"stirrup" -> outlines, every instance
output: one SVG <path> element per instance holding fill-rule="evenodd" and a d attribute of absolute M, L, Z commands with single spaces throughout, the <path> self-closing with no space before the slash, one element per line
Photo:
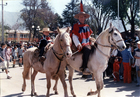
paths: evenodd
<path fill-rule="evenodd" d="M 89 69 L 87 68 L 86 67 L 82 73 L 85 75 L 90 75 L 91 73 Z"/>
<path fill-rule="evenodd" d="M 81 67 L 78 69 L 82 72 L 85 70 L 83 69 L 85 68 Z"/>

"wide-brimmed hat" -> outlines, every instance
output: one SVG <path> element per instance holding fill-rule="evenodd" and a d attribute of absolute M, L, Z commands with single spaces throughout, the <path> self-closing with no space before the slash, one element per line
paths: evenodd
<path fill-rule="evenodd" d="M 43 33 L 45 31 L 49 32 L 50 33 L 54 32 L 49 30 L 51 29 L 49 28 L 43 28 L 42 31 L 39 31 Z"/>
<path fill-rule="evenodd" d="M 79 13 L 74 16 L 74 18 L 78 19 L 80 15 L 84 15 L 86 19 L 90 17 L 90 15 L 84 12 L 83 7 L 83 5 L 82 0 L 81 0 L 80 7 L 80 13 Z"/>

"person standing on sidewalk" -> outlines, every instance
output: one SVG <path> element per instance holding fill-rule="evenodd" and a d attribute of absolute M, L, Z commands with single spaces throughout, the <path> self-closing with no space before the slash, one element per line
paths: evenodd
<path fill-rule="evenodd" d="M 22 61 L 23 55 L 22 57 L 23 52 L 23 48 L 21 44 L 20 47 L 18 49 L 18 55 L 19 63 L 19 67 L 22 67 Z"/>
<path fill-rule="evenodd" d="M 6 73 L 7 77 L 7 79 L 9 79 L 13 77 L 9 76 L 8 71 L 8 67 L 10 59 L 10 53 L 8 52 L 8 48 L 10 48 L 10 44 L 9 46 L 8 44 L 6 48 L 4 43 L 2 43 L 1 46 L 0 59 L 0 67 L 1 65 L 3 70 L 4 69 Z"/>
<path fill-rule="evenodd" d="M 132 57 L 131 51 L 128 50 L 129 48 L 130 43 L 126 42 L 126 49 L 121 52 L 123 61 L 122 60 L 124 69 L 123 76 L 123 82 L 126 83 L 131 83 L 132 82 L 131 77 L 131 65 L 129 61 L 131 60 L 129 59 L 133 59 L 133 55 Z"/>
<path fill-rule="evenodd" d="M 16 61 L 18 58 L 18 49 L 16 45 L 14 45 L 14 47 L 12 51 L 12 55 L 13 63 L 13 69 L 15 67 Z"/>
<path fill-rule="evenodd" d="M 136 72 L 137 78 L 137 82 L 136 86 L 140 86 L 140 76 L 138 76 L 138 71 L 140 71 L 140 41 L 138 41 L 137 44 L 137 49 L 135 49 L 134 55 L 135 53 L 134 57 L 136 60 L 135 59 Z"/>

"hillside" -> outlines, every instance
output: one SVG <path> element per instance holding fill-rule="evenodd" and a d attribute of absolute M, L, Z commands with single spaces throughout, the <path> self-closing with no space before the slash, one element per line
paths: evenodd
<path fill-rule="evenodd" d="M 4 18 L 3 16 L 4 20 L 4 25 L 9 25 L 11 27 L 15 24 L 17 23 L 15 22 L 22 23 L 24 22 L 20 19 L 20 12 L 10 12 L 4 11 Z M 2 19 L 2 13 L 1 15 L 2 12 L 0 10 L 0 22 L 2 21 L 1 17 Z"/>

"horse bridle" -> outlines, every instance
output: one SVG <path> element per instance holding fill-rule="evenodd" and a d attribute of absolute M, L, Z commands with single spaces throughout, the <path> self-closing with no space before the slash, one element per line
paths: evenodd
<path fill-rule="evenodd" d="M 117 45 L 116 44 L 121 41 L 125 41 L 122 39 L 116 41 L 116 40 L 114 40 L 114 38 L 113 38 L 113 33 L 112 33 L 114 29 L 116 30 L 119 32 L 118 29 L 115 28 L 113 29 L 112 27 L 112 30 L 109 33 L 111 33 L 111 35 L 108 36 L 108 40 L 111 45 L 115 46 L 117 48 Z M 110 41 L 110 36 L 113 43 L 112 45 Z M 112 36 L 112 37 L 111 37 Z M 114 45 L 113 45 L 114 44 Z"/>
<path fill-rule="evenodd" d="M 95 42 L 96 44 L 101 46 L 105 47 L 114 48 L 112 47 L 114 46 L 116 48 L 117 48 L 116 44 L 121 41 L 125 41 L 122 39 L 115 41 L 117 40 L 114 40 L 112 31 L 113 33 L 114 29 L 115 28 L 112 28 L 112 29 L 109 33 L 112 33 L 110 34 L 109 34 L 108 38 L 108 42 L 111 44 L 109 45 L 104 45 L 97 42 Z M 96 47 L 102 54 L 109 58 L 111 57 L 105 54 L 97 47 Z M 111 42 L 110 40 L 112 40 L 113 44 Z M 112 45 L 114 45 L 112 46 L 110 45 Z M 116 30 L 117 30 L 117 29 L 116 28 Z"/>
<path fill-rule="evenodd" d="M 59 37 L 59 41 L 60 47 L 63 53 L 61 54 L 57 53 L 53 48 L 52 46 L 52 49 L 54 54 L 56 58 L 60 61 L 59 64 L 56 74 L 58 73 L 61 65 L 61 61 L 63 61 L 64 56 L 65 58 L 65 53 L 63 49 L 63 45 L 62 47 L 61 43 L 62 39 L 61 41 L 60 36 Z M 62 55 L 61 59 L 60 57 L 59 59 L 58 55 Z M 71 45 L 65 45 L 66 47 Z M 61 37 L 64 35 L 63 33 Z"/>

